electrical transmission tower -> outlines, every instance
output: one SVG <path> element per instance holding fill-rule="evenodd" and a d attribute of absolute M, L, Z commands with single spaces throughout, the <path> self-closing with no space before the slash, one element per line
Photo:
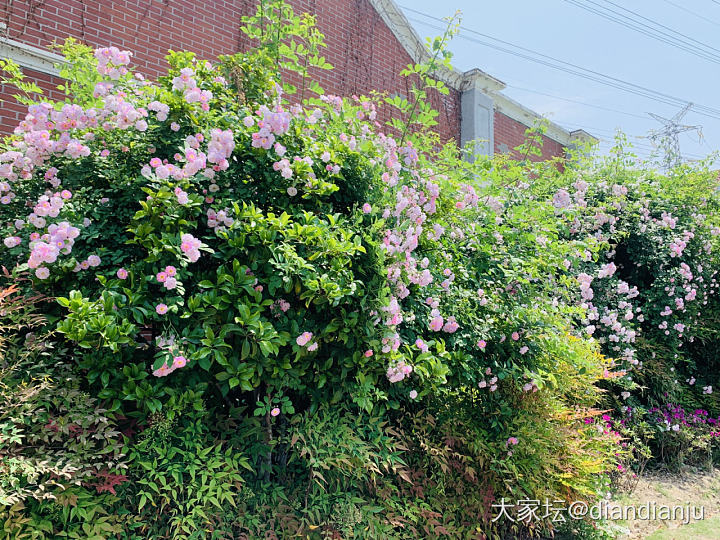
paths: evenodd
<path fill-rule="evenodd" d="M 664 125 L 661 129 L 651 130 L 648 136 L 656 146 L 662 148 L 665 152 L 664 164 L 669 169 L 681 163 L 682 158 L 679 141 L 679 134 L 688 131 L 697 131 L 699 136 L 702 137 L 702 126 L 681 124 L 680 122 L 690 109 L 693 103 L 688 103 L 679 112 L 669 119 L 653 113 L 648 113 L 652 118 Z"/>

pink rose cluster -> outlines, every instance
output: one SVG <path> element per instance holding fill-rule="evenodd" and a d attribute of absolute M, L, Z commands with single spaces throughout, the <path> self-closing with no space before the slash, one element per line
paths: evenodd
<path fill-rule="evenodd" d="M 572 203 L 571 197 L 568 191 L 564 189 L 560 189 L 554 194 L 552 203 L 555 208 L 559 210 L 569 208 Z"/>
<path fill-rule="evenodd" d="M 184 155 L 176 154 L 175 158 L 179 161 L 184 159 L 185 163 L 183 167 L 183 176 L 188 177 L 194 176 L 196 174 L 207 167 L 207 158 L 206 154 L 199 150 L 201 142 L 204 141 L 204 136 L 199 133 L 195 135 L 190 135 L 185 139 L 186 147 L 184 151 Z"/>
<path fill-rule="evenodd" d="M 202 90 L 197 87 L 196 87 L 185 90 L 184 96 L 187 103 L 200 103 L 201 109 L 205 111 L 209 111 L 209 102 L 213 95 L 211 91 L 207 90 Z"/>
<path fill-rule="evenodd" d="M 17 236 L 9 236 L 4 239 L 4 243 L 7 248 L 11 248 L 15 247 L 21 243 L 21 238 Z"/>
<path fill-rule="evenodd" d="M 100 74 L 109 76 L 111 79 L 116 80 L 129 72 L 125 66 L 129 64 L 132 53 L 128 51 L 121 51 L 116 47 L 110 47 L 96 49 L 94 55 L 98 62 L 97 70 Z"/>
<path fill-rule="evenodd" d="M 382 346 L 381 351 L 386 354 L 392 352 L 397 351 L 401 344 L 398 332 L 394 332 L 394 333 L 388 336 L 382 338 L 381 342 Z"/>
<path fill-rule="evenodd" d="M 96 255 L 91 255 L 86 259 L 79 263 L 77 263 L 72 272 L 78 272 L 82 270 L 86 270 L 91 267 L 98 267 L 101 263 L 101 258 Z"/>
<path fill-rule="evenodd" d="M 434 331 L 443 331 L 447 333 L 454 333 L 458 330 L 459 326 L 454 316 L 449 316 L 446 322 L 437 309 L 433 309 L 431 312 L 431 320 L 429 324 L 429 328 Z"/>
<path fill-rule="evenodd" d="M 141 170 L 141 174 L 144 176 L 149 177 L 153 170 L 156 177 L 160 179 L 166 179 L 171 177 L 177 180 L 181 180 L 186 176 L 183 169 L 167 162 L 167 159 L 164 163 L 160 158 L 155 157 L 150 160 L 149 165 L 144 166 Z"/>
<path fill-rule="evenodd" d="M 479 382 L 478 385 L 479 388 L 482 389 L 489 387 L 490 392 L 495 392 L 497 389 L 498 376 L 493 376 L 492 370 L 489 366 L 485 371 L 485 375 L 492 376 L 488 382 L 484 379 Z"/>
<path fill-rule="evenodd" d="M 452 333 L 456 332 L 459 327 L 459 325 L 456 320 L 454 316 L 449 316 L 443 327 L 443 331 L 447 333 Z"/>
<path fill-rule="evenodd" d="M 182 168 L 156 157 L 151 159 L 149 163 L 142 168 L 141 173 L 148 178 L 153 172 L 158 178 L 163 179 L 171 177 L 177 180 L 191 177 L 200 172 L 207 178 L 212 180 L 218 171 L 226 170 L 229 166 L 228 159 L 232 154 L 235 147 L 233 131 L 229 130 L 214 129 L 211 133 L 211 137 L 206 154 L 200 150 L 200 145 L 205 139 L 204 135 L 200 133 L 186 137 L 185 142 L 185 148 L 183 153 L 176 153 L 174 157 L 177 162 L 184 162 Z M 209 188 L 212 193 L 218 191 L 219 186 L 213 182 Z M 214 164 L 210 168 L 208 164 Z"/>
<path fill-rule="evenodd" d="M 386 375 L 390 383 L 396 383 L 401 381 L 407 377 L 409 377 L 413 370 L 413 367 L 401 360 L 396 363 L 396 364 L 389 367 L 388 368 Z"/>
<path fill-rule="evenodd" d="M 157 377 L 163 377 L 168 375 L 177 369 L 187 366 L 187 360 L 176 344 L 176 339 L 174 335 L 170 335 L 168 338 L 162 336 L 157 338 L 156 342 L 158 349 L 169 351 L 167 352 L 173 356 L 173 362 L 168 366 L 167 360 L 160 368 L 153 371 L 153 375 Z"/>
<path fill-rule="evenodd" d="M 79 234 L 79 229 L 71 225 L 66 221 L 55 224 L 51 224 L 48 228 L 48 232 L 47 235 L 43 235 L 42 239 L 49 242 L 65 253 L 70 253 L 75 238 L 77 238 Z"/>
<path fill-rule="evenodd" d="M 131 102 L 126 100 L 122 95 L 109 95 L 103 98 L 104 104 L 104 109 L 101 113 L 104 120 L 102 124 L 104 129 L 109 130 L 113 128 L 113 122 L 118 129 L 127 129 L 134 126 L 139 131 L 143 132 L 147 130 L 148 125 L 144 118 L 148 116 L 147 110 L 143 108 L 136 108 Z M 110 114 L 114 112 L 114 116 Z"/>
<path fill-rule="evenodd" d="M 508 457 L 513 456 L 513 452 L 510 448 L 519 444 L 519 439 L 513 436 L 512 436 L 507 439 L 507 440 L 505 444 L 506 448 L 507 450 L 508 448 Z"/>
<path fill-rule="evenodd" d="M 68 189 L 61 192 L 50 195 L 44 195 L 40 196 L 37 203 L 33 208 L 33 212 L 28 217 L 28 222 L 39 228 L 44 227 L 45 223 L 43 219 L 37 218 L 52 217 L 57 217 L 60 211 L 64 205 L 64 201 L 71 198 L 72 194 Z"/>
<path fill-rule="evenodd" d="M 14 199 L 16 195 L 12 190 L 11 186 L 8 182 L 0 181 L 0 204 L 9 204 Z M 1 170 L 4 164 L 0 163 L 0 168 Z"/>
<path fill-rule="evenodd" d="M 168 118 L 169 112 L 169 106 L 159 101 L 154 101 L 148 104 L 147 109 L 156 113 L 156 117 L 158 121 L 164 121 Z"/>
<path fill-rule="evenodd" d="M 255 148 L 262 148 L 268 150 L 275 144 L 275 135 L 282 135 L 288 131 L 291 117 L 290 113 L 282 109 L 279 105 L 272 110 L 262 104 L 256 113 L 262 118 L 257 122 L 258 130 L 252 134 L 252 146 Z M 251 122 L 246 122 L 246 126 Z"/>
<path fill-rule="evenodd" d="M 66 254 L 70 253 L 74 240 L 79 234 L 79 229 L 70 225 L 68 222 L 62 222 L 58 224 L 51 224 L 48 228 L 48 232 L 40 237 L 37 233 L 31 234 L 31 241 L 29 246 L 31 251 L 27 264 L 29 268 L 40 270 L 36 275 L 44 280 L 49 274 L 46 268 L 40 271 L 41 265 L 54 263 L 60 253 Z"/>
<path fill-rule="evenodd" d="M 226 170 L 229 166 L 228 158 L 230 158 L 235 147 L 234 136 L 233 131 L 229 129 L 226 130 L 214 129 L 211 132 L 211 139 L 208 145 L 207 161 L 217 165 L 218 170 Z"/>
<path fill-rule="evenodd" d="M 598 278 L 603 279 L 601 278 L 609 277 L 615 274 L 617 268 L 615 264 L 611 262 L 602 266 L 598 272 Z"/>
<path fill-rule="evenodd" d="M 209 111 L 209 101 L 213 96 L 211 92 L 207 90 L 202 90 L 197 86 L 197 82 L 193 77 L 195 71 L 191 68 L 187 67 L 180 70 L 180 75 L 175 77 L 172 82 L 173 84 L 173 90 L 182 91 L 186 102 L 189 103 L 200 103 L 202 110 Z"/>
<path fill-rule="evenodd" d="M 86 157 L 90 155 L 90 151 L 89 147 L 88 147 L 77 140 L 70 140 L 65 147 L 65 155 L 66 155 L 74 159 L 77 159 L 81 157 Z"/>
<path fill-rule="evenodd" d="M 291 164 L 289 160 L 285 158 L 273 163 L 272 167 L 274 171 L 279 171 L 282 177 L 286 179 L 290 179 L 293 175 L 293 171 L 291 167 Z"/>
<path fill-rule="evenodd" d="M 208 227 L 215 229 L 216 231 L 222 227 L 230 227 L 234 223 L 234 219 L 229 215 L 230 210 L 226 208 L 222 210 L 216 211 L 211 208 L 207 210 L 207 223 Z"/>
<path fill-rule="evenodd" d="M 189 201 L 188 194 L 178 186 L 174 189 L 174 193 L 176 197 L 177 201 L 180 205 L 184 205 L 188 203 Z"/>
<path fill-rule="evenodd" d="M 381 309 L 387 313 L 387 317 L 385 321 L 385 325 L 390 326 L 395 326 L 400 324 L 403 320 L 402 314 L 402 310 L 395 296 L 391 296 L 388 305 Z"/>
<path fill-rule="evenodd" d="M 186 233 L 181 235 L 181 250 L 187 257 L 191 262 L 195 262 L 199 259 L 200 255 L 199 249 L 202 245 L 201 241 L 188 233 Z"/>
<path fill-rule="evenodd" d="M 460 192 L 463 196 L 462 200 L 456 201 L 456 206 L 458 209 L 471 208 L 477 207 L 479 200 L 479 198 L 474 188 L 468 184 L 463 184 L 460 188 Z"/>
<path fill-rule="evenodd" d="M 169 367 L 166 361 L 159 369 L 153 371 L 153 375 L 157 377 L 162 377 L 166 376 L 170 374 L 177 369 L 183 367 L 188 363 L 185 357 L 181 355 L 174 357 L 172 363 Z"/>
<path fill-rule="evenodd" d="M 55 129 L 59 131 L 69 131 L 75 129 L 87 127 L 96 127 L 97 123 L 96 119 L 97 115 L 97 111 L 93 109 L 85 110 L 77 104 L 64 104 L 60 110 L 50 110 L 50 118 L 54 124 Z M 36 136 L 44 137 L 44 134 L 41 130 Z"/>
<path fill-rule="evenodd" d="M 675 227 L 677 222 L 677 218 L 673 218 L 671 214 L 664 211 L 663 211 L 661 215 L 661 220 L 664 226 L 669 227 L 667 228 L 674 229 Z"/>
<path fill-rule="evenodd" d="M 164 270 L 157 273 L 156 278 L 158 282 L 163 284 L 166 289 L 171 290 L 175 289 L 177 286 L 177 281 L 176 277 L 177 271 L 175 266 L 167 265 Z"/>
<path fill-rule="evenodd" d="M 296 338 L 296 344 L 302 347 L 307 347 L 307 350 L 311 352 L 317 350 L 318 346 L 318 342 L 312 342 L 313 333 L 305 331 Z"/>
<path fill-rule="evenodd" d="M 413 253 L 418 247 L 420 238 L 423 233 L 423 226 L 429 214 L 436 213 L 436 200 L 439 195 L 439 186 L 430 180 L 423 180 L 411 186 L 403 185 L 397 189 L 394 207 L 385 207 L 381 216 L 394 226 L 386 229 L 381 246 L 392 258 L 388 271 L 388 277 L 396 296 L 401 300 L 410 294 L 406 281 L 430 283 L 432 277 L 430 273 L 417 271 L 418 262 Z M 403 168 L 399 158 L 397 144 L 391 137 L 380 138 L 385 148 L 384 164 L 387 170 L 382 175 L 383 181 L 390 187 L 398 185 L 399 173 Z M 433 319 L 432 326 L 445 323 L 436 315 L 432 315 Z M 389 220 L 391 215 L 395 220 Z"/>
<path fill-rule="evenodd" d="M 670 256 L 674 258 L 675 257 L 680 257 L 690 241 L 694 238 L 694 233 L 690 231 L 685 231 L 682 238 L 675 239 L 670 245 Z"/>
<path fill-rule="evenodd" d="M 275 301 L 270 307 L 271 311 L 273 312 L 276 317 L 280 317 L 281 313 L 284 313 L 288 311 L 290 307 L 290 303 L 285 300 L 281 298 Z"/>
<path fill-rule="evenodd" d="M 12 182 L 21 178 L 26 179 L 30 178 L 34 169 L 41 166 L 54 154 L 58 155 L 63 154 L 75 158 L 89 155 L 90 151 L 82 142 L 65 134 L 57 139 L 52 139 L 50 130 L 54 129 L 59 132 L 98 126 L 98 111 L 94 109 L 84 110 L 77 105 L 65 105 L 57 112 L 49 102 L 29 106 L 27 116 L 13 131 L 20 138 L 14 142 L 14 150 L 0 154 L 0 178 Z M 2 183 L 0 190 L 0 202 L 7 205 L 14 196 L 8 183 Z M 54 176 L 58 169 L 50 168 L 44 177 L 56 187 L 60 183 Z"/>
<path fill-rule="evenodd" d="M 173 90 L 181 91 L 196 87 L 197 83 L 193 77 L 195 71 L 191 68 L 186 67 L 180 70 L 180 75 L 173 78 L 172 85 Z"/>
<path fill-rule="evenodd" d="M 593 288 L 592 290 L 591 285 L 593 277 L 585 273 L 581 273 L 576 277 L 580 284 L 581 297 L 585 300 L 592 300 L 594 296 Z"/>

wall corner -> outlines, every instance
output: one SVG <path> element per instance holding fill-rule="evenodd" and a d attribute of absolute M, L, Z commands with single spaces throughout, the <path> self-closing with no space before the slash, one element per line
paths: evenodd
<path fill-rule="evenodd" d="M 492 156 L 494 152 L 494 100 L 484 91 L 480 70 L 471 70 L 465 74 L 465 80 L 462 86 L 461 93 L 461 147 L 472 141 L 472 151 L 465 154 L 466 159 L 471 162 L 475 160 L 476 155 Z"/>

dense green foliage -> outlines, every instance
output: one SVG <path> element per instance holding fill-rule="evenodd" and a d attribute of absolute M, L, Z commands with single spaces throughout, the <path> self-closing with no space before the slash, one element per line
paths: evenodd
<path fill-rule="evenodd" d="M 130 55 L 114 48 L 93 50 L 67 42 L 66 102 L 34 104 L 0 155 L 2 263 L 10 269 L 0 290 L 0 519 L 11 538 L 352 538 L 492 538 L 549 533 L 558 527 L 551 512 L 523 522 L 496 518 L 499 501 L 595 501 L 635 472 L 652 446 L 660 457 L 713 452 L 720 409 L 712 391 L 717 363 L 717 177 L 702 168 L 682 167 L 666 175 L 637 164 L 622 150 L 602 161 L 577 155 L 567 162 L 535 162 L 540 138 L 532 131 L 515 160 L 504 156 L 467 162 L 453 142 L 443 145 L 432 131 L 436 116 L 427 96 L 447 89 L 429 76 L 446 57 L 444 36 L 429 44 L 432 60 L 406 69 L 413 90 L 407 99 L 324 97 L 310 70 L 330 68 L 320 53 L 323 43 L 309 16 L 297 17 L 282 3 L 270 2 L 245 23 L 245 32 L 261 42 L 256 50 L 207 62 L 187 53 L 170 53 L 168 75 L 153 83 L 129 72 Z M 396 116 L 389 126 L 375 125 L 377 107 L 391 108 Z M 291 71 L 295 86 L 281 86 L 279 70 Z M 587 522 L 582 530 L 601 538 L 598 527 Z"/>

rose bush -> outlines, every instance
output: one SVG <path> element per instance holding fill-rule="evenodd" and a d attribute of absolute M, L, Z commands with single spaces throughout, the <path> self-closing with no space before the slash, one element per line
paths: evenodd
<path fill-rule="evenodd" d="M 327 97 L 311 79 L 309 69 L 328 69 L 310 16 L 297 17 L 280 2 L 270 2 L 245 21 L 244 32 L 263 41 L 256 50 L 222 57 L 212 64 L 189 53 L 170 53 L 168 75 L 151 82 L 132 71 L 132 53 L 111 47 L 94 50 L 68 41 L 65 102 L 36 101 L 0 152 L 2 260 L 27 295 L 41 293 L 57 300 L 41 309 L 71 377 L 123 431 L 111 435 L 107 447 L 123 442 L 122 481 L 101 507 L 126 537 L 197 537 L 204 531 L 232 538 L 298 534 L 414 538 L 431 536 L 472 537 L 554 530 L 551 515 L 522 523 L 493 521 L 493 504 L 504 499 L 592 500 L 607 493 L 610 475 L 628 455 L 618 427 L 598 421 L 602 387 L 636 392 L 641 309 L 654 324 L 657 315 L 649 306 L 661 289 L 631 274 L 625 259 L 642 248 L 619 247 L 645 223 L 668 248 L 668 264 L 657 266 L 663 277 L 714 284 L 710 263 L 700 270 L 686 255 L 709 256 L 705 234 L 713 219 L 698 219 L 671 234 L 662 230 L 658 193 L 681 202 L 666 186 L 644 195 L 629 168 L 612 184 L 605 181 L 610 165 L 536 163 L 537 134 L 519 148 L 520 161 L 503 156 L 468 163 L 453 142 L 443 145 L 432 131 L 436 112 L 427 104 L 433 93 L 448 91 L 429 75 L 447 58 L 443 46 L 451 31 L 430 44 L 431 61 L 406 69 L 412 89 L 408 98 Z M 41 523 L 49 538 L 81 518 L 89 527 L 100 513 L 66 515 L 42 505 L 4 510 L 10 532 L 18 534 Z M 689 312 L 672 338 L 702 324 Z M 381 106 L 395 112 L 390 125 L 380 125 L 376 113 Z M 295 86 L 281 85 L 280 69 L 290 73 Z M 683 205 L 712 199 L 704 192 Z M 51 497 L 70 489 L 59 481 Z M 704 302 L 710 288 L 694 292 Z M 13 446 L 14 458 L 30 450 Z"/>
<path fill-rule="evenodd" d="M 618 419 L 624 419 L 628 407 L 641 418 L 654 408 L 679 407 L 690 411 L 699 410 L 710 416 L 703 425 L 713 426 L 720 411 L 713 387 L 717 387 L 718 294 L 718 176 L 709 167 L 711 160 L 691 166 L 683 165 L 665 173 L 646 167 L 637 168 L 623 151 L 624 139 L 620 136 L 615 156 L 569 171 L 563 188 L 571 197 L 561 211 L 573 222 L 567 238 L 581 238 L 591 234 L 601 246 L 597 262 L 588 261 L 580 275 L 580 299 L 587 312 L 580 323 L 601 345 L 605 354 L 616 359 L 616 369 L 624 374 L 605 387 L 612 390 L 606 405 L 618 409 Z M 650 416 L 653 436 L 642 435 L 657 457 L 667 462 L 682 460 L 683 453 L 667 452 L 665 440 L 676 435 L 680 447 L 686 438 L 706 451 L 694 455 L 700 457 L 717 450 L 715 436 L 682 422 L 669 433 L 655 414 Z"/>

